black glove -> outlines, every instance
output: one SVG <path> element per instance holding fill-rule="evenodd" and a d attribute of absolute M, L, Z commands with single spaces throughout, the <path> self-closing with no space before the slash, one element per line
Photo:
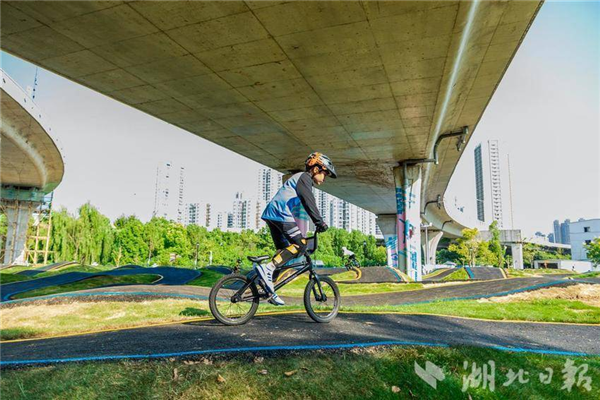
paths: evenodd
<path fill-rule="evenodd" d="M 316 232 L 320 233 L 328 230 L 328 225 L 326 223 L 322 222 L 316 225 Z"/>

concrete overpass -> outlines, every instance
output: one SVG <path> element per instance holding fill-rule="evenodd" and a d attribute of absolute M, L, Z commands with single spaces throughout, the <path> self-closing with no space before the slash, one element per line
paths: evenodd
<path fill-rule="evenodd" d="M 418 279 L 420 275 L 420 218 L 447 234 L 459 235 L 462 225 L 454 220 L 443 199 L 464 145 L 469 139 L 540 7 L 540 1 L 410 2 L 267 2 L 263 1 L 193 2 L 6 2 L 2 2 L 2 49 L 238 153 L 283 172 L 296 171 L 310 151 L 323 151 L 335 161 L 341 178 L 326 184 L 324 190 L 377 214 L 390 251 L 390 261 Z"/>
<path fill-rule="evenodd" d="M 0 70 L 0 99 L 1 105 L 0 128 L 0 206 L 7 217 L 8 227 L 4 252 L 4 264 L 25 263 L 25 245 L 29 220 L 33 209 L 41 203 L 45 195 L 53 191 L 62 180 L 64 169 L 63 161 L 59 151 L 49 134 L 50 129 L 45 117 L 30 97 L 4 71 Z"/>

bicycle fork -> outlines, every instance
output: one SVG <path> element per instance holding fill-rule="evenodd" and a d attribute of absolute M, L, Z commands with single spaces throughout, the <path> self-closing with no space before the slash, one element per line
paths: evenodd
<path fill-rule="evenodd" d="M 318 276 L 318 275 L 311 271 L 310 276 L 310 280 L 314 279 L 317 285 L 313 285 L 312 290 L 315 297 L 315 300 L 321 302 L 325 302 L 327 301 L 327 297 L 323 291 L 322 288 L 320 280 Z"/>

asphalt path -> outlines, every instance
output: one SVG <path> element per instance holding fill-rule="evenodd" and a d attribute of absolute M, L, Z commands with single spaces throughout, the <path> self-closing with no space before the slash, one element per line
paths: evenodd
<path fill-rule="evenodd" d="M 368 314 L 340 314 L 331 324 L 319 324 L 314 322 L 304 313 L 281 315 L 257 316 L 246 325 L 235 327 L 226 327 L 212 320 L 66 337 L 17 342 L 3 342 L 0 351 L 1 366 L 60 362 L 171 357 L 230 352 L 250 352 L 361 347 L 381 345 L 417 345 L 443 347 L 452 346 L 466 346 L 487 347 L 507 350 L 569 355 L 600 355 L 600 326 L 572 325 L 568 324 L 512 323 L 426 315 Z"/>
<path fill-rule="evenodd" d="M 10 300 L 10 297 L 18 293 L 29 291 L 46 287 L 76 282 L 85 279 L 96 276 L 121 276 L 145 274 L 155 274 L 163 277 L 155 284 L 166 285 L 183 285 L 201 275 L 200 271 L 185 268 L 163 267 L 156 267 L 154 268 L 127 268 L 123 269 L 119 268 L 112 270 L 95 273 L 75 272 L 66 273 L 42 278 L 6 284 L 0 286 L 1 297 L 2 301 Z"/>

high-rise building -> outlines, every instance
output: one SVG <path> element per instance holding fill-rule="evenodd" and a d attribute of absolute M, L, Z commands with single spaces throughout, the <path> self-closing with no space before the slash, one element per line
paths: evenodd
<path fill-rule="evenodd" d="M 240 229 L 256 229 L 256 207 L 254 203 L 251 199 L 244 199 L 243 193 L 237 192 L 233 204 L 233 210 L 231 214 L 232 215 L 231 224 L 228 223 L 228 227 Z"/>
<path fill-rule="evenodd" d="M 479 221 L 485 221 L 484 193 L 483 168 L 481 145 L 478 145 L 475 149 L 474 153 L 475 163 L 476 194 L 477 217 Z"/>
<path fill-rule="evenodd" d="M 186 204 L 185 208 L 184 217 L 184 224 L 187 225 L 193 224 L 204 227 L 209 228 L 211 227 L 211 204 L 203 203 L 190 203 Z"/>
<path fill-rule="evenodd" d="M 554 220 L 553 225 L 554 237 L 555 243 L 562 243 L 562 237 L 561 233 L 560 224 L 559 220 Z"/>
<path fill-rule="evenodd" d="M 494 221 L 497 221 L 499 229 L 503 227 L 503 214 L 502 191 L 501 177 L 500 154 L 498 140 L 488 140 L 489 162 L 491 195 L 492 207 L 492 217 Z"/>
<path fill-rule="evenodd" d="M 258 174 L 258 200 L 267 203 L 272 199 L 282 185 L 282 174 L 270 168 L 260 168 Z"/>
<path fill-rule="evenodd" d="M 570 237 L 570 223 L 571 223 L 570 219 L 566 219 L 562 224 L 561 222 L 561 235 L 562 243 L 565 244 L 571 244 Z"/>
<path fill-rule="evenodd" d="M 551 243 L 556 243 L 555 241 L 555 237 L 554 233 L 549 233 L 548 236 L 548 241 Z"/>
<path fill-rule="evenodd" d="M 268 203 L 274 196 L 282 185 L 282 174 L 271 168 L 260 168 L 258 174 L 258 189 L 256 205 L 255 220 L 254 226 L 259 229 L 265 226 L 265 222 L 260 218 L 264 209 Z"/>
<path fill-rule="evenodd" d="M 175 167 L 171 162 L 165 162 L 157 167 L 155 190 L 155 201 L 153 215 L 182 223 L 184 222 L 184 190 L 185 186 L 184 167 L 180 166 L 179 168 Z"/>

